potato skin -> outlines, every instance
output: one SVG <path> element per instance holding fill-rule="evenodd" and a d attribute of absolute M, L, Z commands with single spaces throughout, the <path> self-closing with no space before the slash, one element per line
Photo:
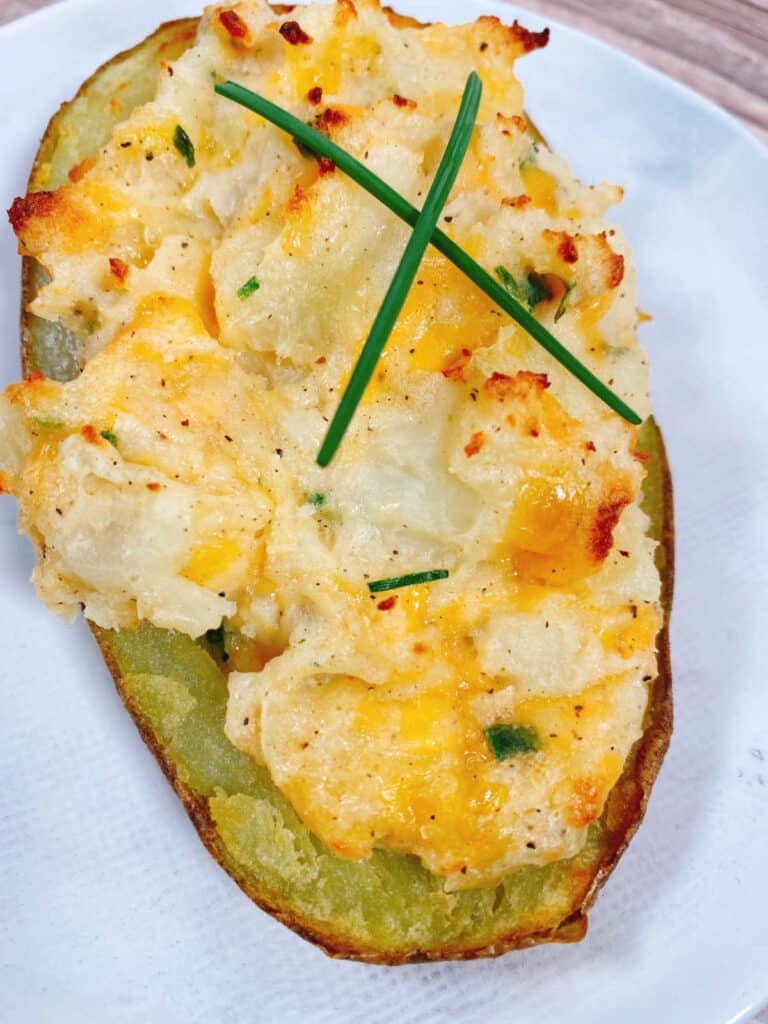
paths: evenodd
<path fill-rule="evenodd" d="M 672 730 L 672 699 L 669 642 L 669 619 L 672 603 L 674 568 L 674 536 L 671 476 L 661 435 L 652 420 L 649 426 L 652 436 L 651 467 L 659 474 L 660 486 L 654 516 L 660 523 L 663 626 L 657 639 L 659 674 L 651 684 L 644 733 L 634 747 L 621 776 L 611 792 L 600 820 L 604 828 L 604 842 L 598 864 L 581 886 L 581 896 L 565 919 L 537 928 L 517 928 L 487 944 L 455 944 L 435 949 L 385 950 L 361 943 L 358 939 L 321 922 L 297 914 L 264 885 L 254 873 L 243 870 L 229 852 L 215 826 L 206 800 L 179 777 L 178 767 L 155 734 L 141 707 L 129 692 L 105 632 L 94 625 L 90 626 L 125 706 L 185 808 L 207 850 L 248 896 L 261 908 L 332 957 L 388 965 L 443 960 L 459 960 L 499 956 L 512 950 L 548 942 L 575 942 L 584 937 L 587 929 L 587 912 L 641 822 L 652 787 L 669 744 Z M 86 100 L 110 72 L 120 71 L 120 66 L 167 44 L 182 49 L 193 40 L 198 19 L 185 19 L 165 24 L 139 45 L 113 58 L 85 82 L 74 99 L 53 116 L 42 139 L 29 181 L 29 193 L 44 188 L 44 170 L 59 147 L 62 123 L 77 100 Z M 35 318 L 25 311 L 37 291 L 40 269 L 34 260 L 24 257 L 22 275 L 21 360 L 25 375 L 37 369 L 34 356 Z M 386 10 L 394 25 L 419 25 L 414 20 Z"/>

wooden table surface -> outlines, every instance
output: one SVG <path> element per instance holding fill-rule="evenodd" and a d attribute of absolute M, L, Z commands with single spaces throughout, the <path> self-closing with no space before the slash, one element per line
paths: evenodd
<path fill-rule="evenodd" d="M 601 38 L 682 81 L 714 100 L 740 118 L 764 141 L 768 141 L 768 0 L 575 0 L 520 0 L 521 4 L 545 17 L 551 16 Z M 56 0 L 0 0 L 0 24 L 47 5 Z M 162 3 L 157 1 L 158 21 L 162 19 Z"/>
<path fill-rule="evenodd" d="M 757 136 L 768 142 L 768 0 L 574 0 L 519 0 L 520 4 L 545 17 L 550 16 L 602 39 L 677 78 L 717 102 L 745 122 Z M 57 0 L 0 0 L 0 24 L 49 5 Z M 768 1024 L 768 1010 L 756 1017 L 753 1024 Z M 157 3 L 159 23 L 162 19 L 162 3 Z"/>

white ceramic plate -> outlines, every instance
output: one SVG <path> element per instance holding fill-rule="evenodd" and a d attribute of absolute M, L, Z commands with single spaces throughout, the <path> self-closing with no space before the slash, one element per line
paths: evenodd
<path fill-rule="evenodd" d="M 768 631 L 768 478 L 766 230 L 768 223 L 768 153 L 733 120 L 691 93 L 589 38 L 557 26 L 549 48 L 520 62 L 529 111 L 584 178 L 618 180 L 628 191 L 618 216 L 633 241 L 640 273 L 641 305 L 656 317 L 641 335 L 652 356 L 654 401 L 669 447 L 676 491 L 678 571 L 672 642 L 676 700 L 675 738 L 653 795 L 646 821 L 591 914 L 589 935 L 581 945 L 544 947 L 485 962 L 386 969 L 330 961 L 252 906 L 208 856 L 121 706 L 86 628 L 64 626 L 38 604 L 27 581 L 32 563 L 30 546 L 16 537 L 14 503 L 0 497 L 0 638 L 2 642 L 0 754 L 0 1019 L 11 1022 L 138 1021 L 218 1024 L 259 1021 L 488 1024 L 735 1024 L 768 1000 Z M 0 205 L 21 194 L 38 139 L 51 112 L 94 68 L 168 18 L 196 12 L 196 0 L 145 0 L 105 5 L 103 0 L 72 0 L 0 30 L 0 105 L 4 121 Z M 18 262 L 11 230 L 0 229 L 0 383 L 17 379 Z M 422 17 L 462 20 L 485 11 L 541 28 L 541 18 L 490 2 L 408 0 L 402 7 Z"/>

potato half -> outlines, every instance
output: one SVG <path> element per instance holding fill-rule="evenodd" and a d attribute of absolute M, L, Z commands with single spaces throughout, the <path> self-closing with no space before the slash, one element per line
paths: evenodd
<path fill-rule="evenodd" d="M 265 770 L 230 744 L 223 731 L 227 694 L 226 678 L 204 642 L 145 625 L 134 631 L 110 632 L 92 628 L 127 710 L 183 803 L 205 846 L 248 896 L 262 908 L 333 956 L 386 964 L 492 956 L 537 943 L 580 940 L 587 930 L 586 912 L 638 826 L 670 738 L 672 723 L 668 630 L 673 578 L 673 529 L 671 480 L 661 435 L 652 419 L 642 427 L 641 448 L 649 455 L 643 502 L 658 549 L 666 621 L 658 637 L 659 675 L 651 684 L 643 735 L 634 748 L 600 818 L 590 828 L 587 844 L 576 857 L 540 867 L 530 865 L 509 872 L 495 888 L 446 893 L 439 879 L 427 871 L 417 859 L 379 850 L 366 862 L 341 861 L 304 827 Z M 118 122 L 154 94 L 159 62 L 176 59 L 193 42 L 197 21 L 190 19 L 167 24 L 134 49 L 120 55 L 98 70 L 53 118 L 42 141 L 29 181 L 29 192 L 55 188 L 66 179 L 68 170 L 95 152 Z M 79 373 L 74 340 L 62 327 L 22 312 L 22 362 L 26 373 L 37 370 L 54 379 L 69 379 Z M 33 260 L 24 259 L 22 309 L 32 301 L 44 273 Z M 161 689 L 151 677 L 167 677 Z"/>

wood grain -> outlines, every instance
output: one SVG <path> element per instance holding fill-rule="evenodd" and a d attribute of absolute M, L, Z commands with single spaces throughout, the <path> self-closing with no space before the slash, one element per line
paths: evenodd
<path fill-rule="evenodd" d="M 7 22 L 38 9 L 49 5 L 54 0 L 4 0 L 0 5 L 0 24 Z"/>
<path fill-rule="evenodd" d="M 735 114 L 758 136 L 768 142 L 768 0 L 623 0 L 522 0 L 522 5 L 545 17 L 555 18 L 600 38 L 687 84 Z M 0 0 L 0 24 L 48 5 L 56 0 Z M 162 20 L 162 4 L 158 4 L 158 20 Z"/>
<path fill-rule="evenodd" d="M 630 0 L 621 4 L 611 0 L 522 0 L 523 5 L 543 16 L 555 18 L 602 39 L 694 88 L 740 118 L 761 138 L 768 141 L 768 0 Z"/>

